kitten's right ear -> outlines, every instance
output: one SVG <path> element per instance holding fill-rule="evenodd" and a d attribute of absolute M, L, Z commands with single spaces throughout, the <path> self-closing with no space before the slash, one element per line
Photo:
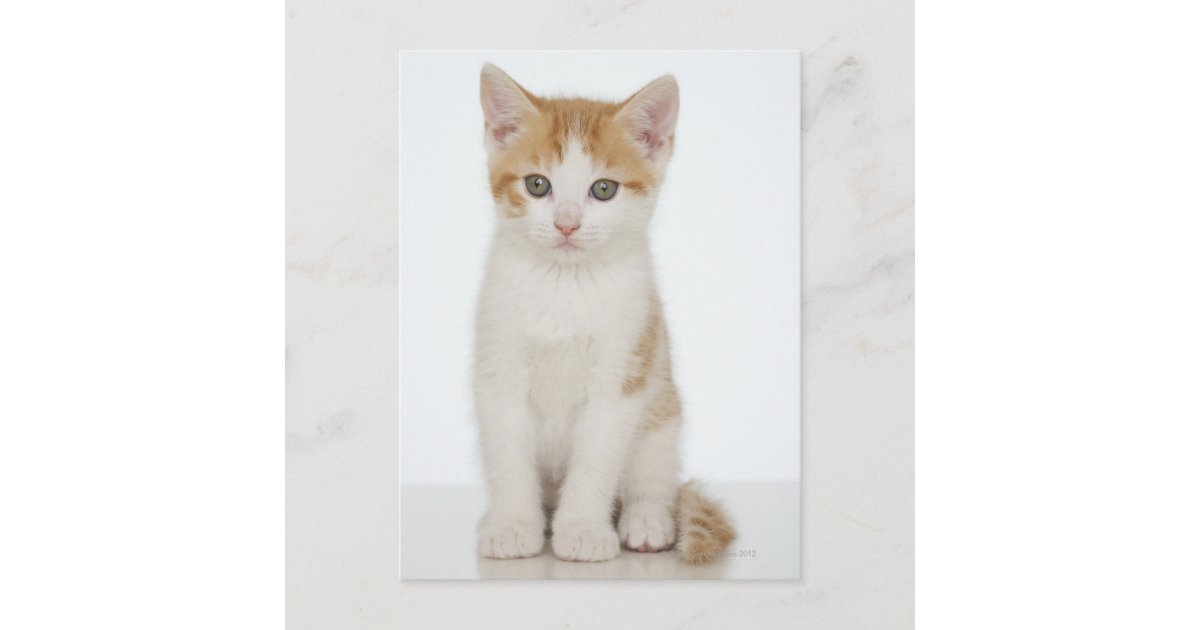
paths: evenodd
<path fill-rule="evenodd" d="M 485 147 L 490 154 L 503 149 L 518 131 L 526 114 L 537 112 L 536 108 L 527 92 L 495 65 L 485 63 L 481 72 L 480 95 L 485 121 Z"/>

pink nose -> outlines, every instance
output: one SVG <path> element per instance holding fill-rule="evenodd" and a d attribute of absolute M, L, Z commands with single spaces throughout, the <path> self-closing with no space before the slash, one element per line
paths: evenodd
<path fill-rule="evenodd" d="M 579 228 L 579 224 L 577 222 L 569 224 L 563 224 L 556 221 L 554 224 L 555 226 L 564 236 L 569 237 L 571 234 L 573 232 Z"/>

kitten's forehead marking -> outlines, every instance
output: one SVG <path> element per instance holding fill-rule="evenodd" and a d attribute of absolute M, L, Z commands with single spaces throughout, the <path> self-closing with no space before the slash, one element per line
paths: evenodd
<path fill-rule="evenodd" d="M 586 153 L 582 144 L 577 138 L 572 137 L 567 140 L 562 159 L 555 169 L 554 177 L 556 189 L 564 199 L 571 198 L 586 197 L 596 171 L 593 158 Z"/>
<path fill-rule="evenodd" d="M 506 205 L 505 217 L 520 218 L 525 216 L 531 200 L 524 190 L 524 177 L 539 173 L 550 176 L 553 190 L 570 194 L 570 198 L 585 198 L 594 179 L 603 176 L 618 181 L 622 189 L 632 195 L 644 195 L 656 189 L 660 176 L 627 135 L 628 128 L 615 117 L 623 104 L 577 99 L 544 99 L 529 95 L 537 110 L 528 114 L 522 121 L 523 130 L 512 139 L 512 144 L 489 158 L 489 178 L 493 199 Z"/>

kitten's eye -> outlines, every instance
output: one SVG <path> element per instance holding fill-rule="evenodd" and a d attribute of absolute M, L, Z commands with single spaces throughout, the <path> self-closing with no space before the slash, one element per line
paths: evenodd
<path fill-rule="evenodd" d="M 606 201 L 612 198 L 616 193 L 618 186 L 617 182 L 606 179 L 601 179 L 594 182 L 591 187 L 591 193 L 593 197 L 601 201 Z"/>
<path fill-rule="evenodd" d="M 551 188 L 550 183 L 545 177 L 538 175 L 530 175 L 525 178 L 526 187 L 529 193 L 536 197 L 541 197 L 547 194 Z"/>

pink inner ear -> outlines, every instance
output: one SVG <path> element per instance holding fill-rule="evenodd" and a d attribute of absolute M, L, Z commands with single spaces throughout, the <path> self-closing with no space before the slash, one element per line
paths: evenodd
<path fill-rule="evenodd" d="M 516 127 L 512 125 L 498 125 L 492 128 L 492 133 L 493 137 L 498 143 L 503 143 L 507 137 L 516 131 Z"/>
<path fill-rule="evenodd" d="M 647 148 L 647 157 L 653 157 L 663 145 L 664 141 L 653 132 L 649 130 L 639 132 L 637 139 L 641 143 Z"/>
<path fill-rule="evenodd" d="M 635 114 L 635 139 L 645 147 L 649 158 L 653 159 L 662 150 L 673 130 L 677 107 L 677 100 L 672 96 L 674 92 L 665 92 L 660 91 L 645 94 L 642 98 L 635 99 L 634 107 L 640 111 L 640 116 Z"/>
<path fill-rule="evenodd" d="M 483 88 L 482 102 L 486 121 L 493 139 L 502 146 L 507 138 L 517 131 L 521 120 L 523 106 L 518 95 L 510 93 L 516 87 L 485 81 Z"/>

